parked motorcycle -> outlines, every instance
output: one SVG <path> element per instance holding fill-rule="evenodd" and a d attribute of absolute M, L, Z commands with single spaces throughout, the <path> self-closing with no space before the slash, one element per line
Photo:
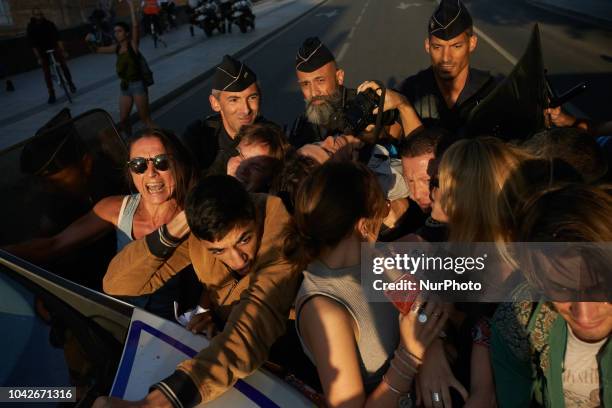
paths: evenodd
<path fill-rule="evenodd" d="M 211 36 L 216 28 L 221 33 L 225 33 L 225 25 L 220 12 L 219 7 L 215 1 L 211 0 L 200 1 L 194 9 L 190 19 L 192 35 L 193 35 L 193 26 L 196 26 L 202 29 L 209 38 Z"/>
<path fill-rule="evenodd" d="M 231 22 L 237 25 L 242 33 L 246 33 L 248 28 L 255 29 L 255 16 L 252 11 L 252 3 L 248 0 L 238 0 L 233 3 L 232 7 Z"/>

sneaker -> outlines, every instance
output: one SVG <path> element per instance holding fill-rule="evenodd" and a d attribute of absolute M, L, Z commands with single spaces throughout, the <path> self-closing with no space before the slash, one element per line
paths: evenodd
<path fill-rule="evenodd" d="M 72 94 L 76 93 L 77 89 L 75 85 L 72 82 L 67 85 L 69 85 L 69 89 Z"/>
<path fill-rule="evenodd" d="M 48 100 L 48 104 L 54 104 L 56 102 L 56 98 L 55 93 L 50 93 L 49 96 Z"/>
<path fill-rule="evenodd" d="M 11 80 L 7 80 L 6 83 L 6 91 L 11 92 L 15 91 L 15 88 Z"/>

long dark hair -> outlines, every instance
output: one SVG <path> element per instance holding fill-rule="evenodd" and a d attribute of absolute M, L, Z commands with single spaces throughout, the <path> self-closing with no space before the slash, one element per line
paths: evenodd
<path fill-rule="evenodd" d="M 133 136 L 128 139 L 128 150 L 131 151 L 132 145 L 137 141 L 146 137 L 154 137 L 159 139 L 164 147 L 167 153 L 171 158 L 171 169 L 175 184 L 174 197 L 181 208 L 184 208 L 185 200 L 187 194 L 194 183 L 195 175 L 192 160 L 186 149 L 175 134 L 171 130 L 154 128 L 147 128 L 138 132 Z M 131 188 L 134 187 L 131 175 L 126 166 L 128 182 Z"/>

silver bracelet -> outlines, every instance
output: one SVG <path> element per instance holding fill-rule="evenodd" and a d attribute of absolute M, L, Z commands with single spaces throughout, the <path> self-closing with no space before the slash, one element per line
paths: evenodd
<path fill-rule="evenodd" d="M 396 366 L 393 360 L 391 360 L 390 363 L 390 367 L 395 370 L 396 373 L 405 380 L 409 382 L 413 380 L 415 373 L 416 375 L 416 369 L 413 373 L 407 374 L 403 372 Z"/>
<path fill-rule="evenodd" d="M 383 374 L 382 379 L 383 382 L 387 385 L 390 390 L 399 395 L 404 395 L 408 393 L 408 391 L 404 392 L 403 392 L 392 386 L 388 380 L 387 379 L 385 374 Z"/>
<path fill-rule="evenodd" d="M 409 351 L 402 345 L 400 344 L 399 348 L 400 352 L 404 353 L 408 358 L 414 360 L 417 364 L 418 365 L 422 364 L 422 359 L 418 357 Z"/>
<path fill-rule="evenodd" d="M 405 366 L 416 373 L 418 370 L 418 362 L 416 362 L 410 359 L 404 359 L 401 354 L 401 353 L 396 349 L 394 356 Z"/>

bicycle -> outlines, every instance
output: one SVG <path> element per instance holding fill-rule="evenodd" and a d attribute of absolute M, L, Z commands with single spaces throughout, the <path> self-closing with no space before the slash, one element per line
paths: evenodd
<path fill-rule="evenodd" d="M 48 55 L 50 68 L 49 68 L 51 75 L 53 81 L 54 81 L 63 89 L 69 103 L 72 103 L 72 97 L 71 99 L 68 83 L 64 77 L 61 67 L 57 62 L 55 58 L 55 49 L 51 49 L 46 51 Z"/>

